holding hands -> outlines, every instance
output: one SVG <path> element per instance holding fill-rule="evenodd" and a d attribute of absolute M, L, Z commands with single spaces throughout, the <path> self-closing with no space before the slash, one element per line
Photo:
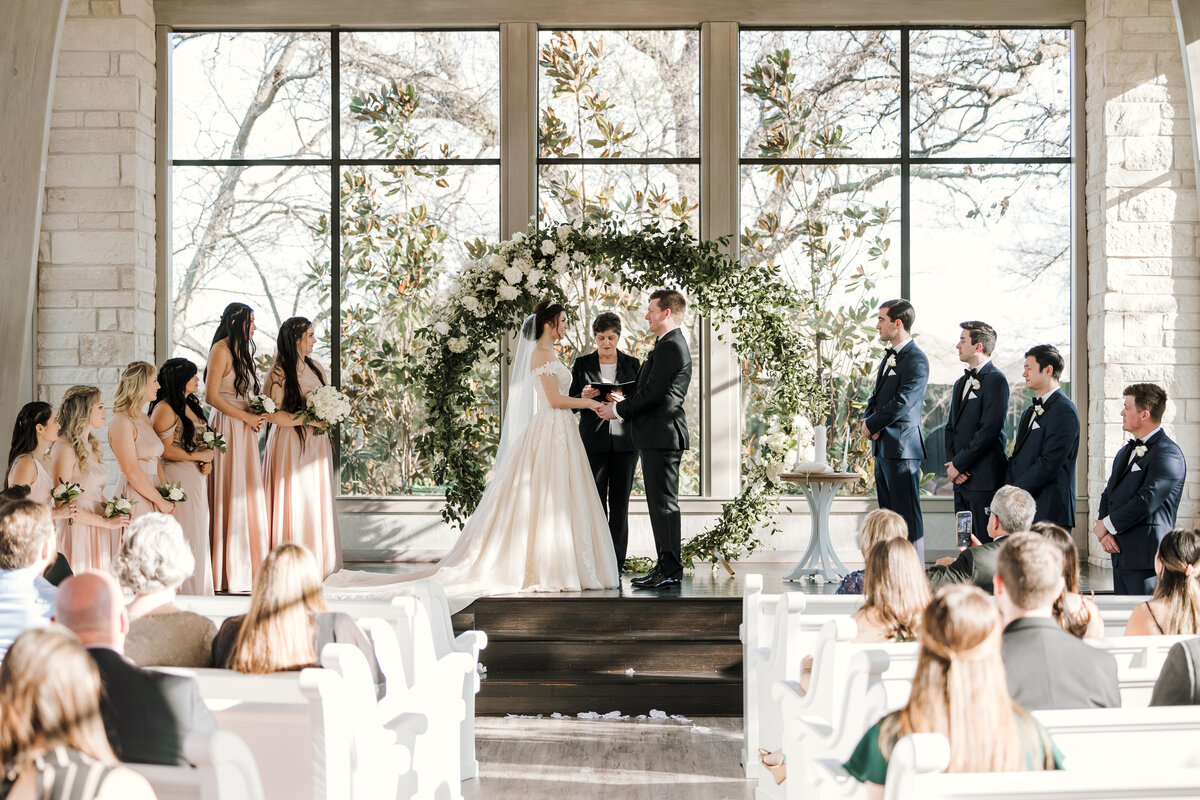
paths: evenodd
<path fill-rule="evenodd" d="M 1102 520 L 1097 520 L 1093 527 L 1093 531 L 1105 552 L 1112 554 L 1121 552 L 1120 547 L 1115 537 L 1107 528 Z"/>

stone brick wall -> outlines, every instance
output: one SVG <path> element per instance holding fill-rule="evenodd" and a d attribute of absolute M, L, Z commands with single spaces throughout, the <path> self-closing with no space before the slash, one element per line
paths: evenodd
<path fill-rule="evenodd" d="M 1089 0 L 1087 7 L 1087 116 L 1088 338 L 1090 366 L 1087 486 L 1094 519 L 1113 457 L 1127 436 L 1121 432 L 1119 413 L 1122 389 L 1131 382 L 1154 381 L 1164 386 L 1170 396 L 1165 428 L 1180 444 L 1194 469 L 1200 468 L 1200 261 L 1197 257 L 1197 196 L 1186 91 L 1179 40 L 1171 0 Z M 1196 522 L 1200 485 L 1189 480 L 1180 516 L 1181 525 Z M 1108 564 L 1109 560 L 1090 535 L 1092 562 Z"/>
<path fill-rule="evenodd" d="M 56 81 L 46 172 L 46 194 L 40 246 L 37 310 L 37 397 L 55 403 L 69 386 L 79 383 L 98 385 L 110 401 L 121 368 L 131 360 L 154 358 L 155 260 L 154 154 L 155 54 L 153 0 L 71 0 L 64 28 Z"/>

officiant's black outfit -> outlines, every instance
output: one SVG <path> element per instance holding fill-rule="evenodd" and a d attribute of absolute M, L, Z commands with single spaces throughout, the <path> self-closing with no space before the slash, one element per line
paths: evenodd
<path fill-rule="evenodd" d="M 619 571 L 626 559 L 628 536 L 628 508 L 638 456 L 634 447 L 630 425 L 618 420 L 603 420 L 592 411 L 579 410 L 579 431 L 594 476 L 601 502 L 607 517 Z M 572 367 L 573 378 L 569 393 L 571 397 L 581 398 L 584 387 L 603 383 L 598 353 L 593 352 L 576 359 Z M 618 350 L 615 383 L 636 382 L 640 365 L 639 359 Z"/>
<path fill-rule="evenodd" d="M 639 370 L 634 393 L 615 405 L 615 413 L 631 427 L 633 445 L 640 453 L 647 504 L 658 556 L 655 572 L 663 579 L 677 581 L 682 577 L 681 550 L 681 520 L 678 502 L 678 485 L 682 453 L 690 447 L 684 404 L 692 373 L 690 352 L 681 330 L 677 328 L 661 335 Z"/>

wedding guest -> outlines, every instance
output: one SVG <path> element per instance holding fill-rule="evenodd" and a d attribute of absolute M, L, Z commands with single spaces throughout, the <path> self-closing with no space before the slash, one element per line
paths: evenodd
<path fill-rule="evenodd" d="M 952 585 L 939 590 L 925 612 L 919 637 L 921 649 L 909 699 L 903 708 L 884 717 L 862 737 L 844 767 L 851 776 L 867 785 L 869 798 L 882 798 L 891 754 L 899 739 L 913 733 L 937 732 L 947 736 L 951 756 L 947 772 L 1002 772 L 1061 769 L 1061 757 L 1038 721 L 1009 696 L 1001 654 L 1001 621 L 990 598 L 975 586 Z"/>
<path fill-rule="evenodd" d="M 947 475 L 953 486 L 955 512 L 971 511 L 974 536 L 982 543 L 988 543 L 988 506 L 994 493 L 1004 484 L 1008 464 L 1004 427 L 1009 401 L 1008 379 L 990 361 L 998 337 L 993 327 L 980 320 L 960 323 L 961 332 L 956 348 L 960 361 L 968 367 L 954 385 L 949 418 L 944 430 Z"/>
<path fill-rule="evenodd" d="M 876 509 L 868 513 L 858 534 L 858 546 L 865 559 L 872 547 L 877 543 L 887 539 L 907 537 L 907 525 L 900 515 L 888 509 Z M 843 579 L 836 592 L 838 594 L 862 594 L 865 570 L 853 570 Z"/>
<path fill-rule="evenodd" d="M 54 415 L 52 406 L 45 402 L 35 401 L 24 405 L 19 412 L 14 426 L 9 456 L 6 487 L 27 485 L 29 499 L 52 508 L 51 517 L 56 520 L 69 518 L 77 512 L 78 506 L 74 503 L 54 504 L 51 493 L 54 486 L 49 450 L 59 436 L 59 425 Z"/>
<path fill-rule="evenodd" d="M 1125 635 L 1194 635 L 1200 633 L 1200 545 L 1200 531 L 1178 529 L 1167 534 L 1163 539 L 1153 560 L 1158 579 L 1152 599 L 1136 606 L 1132 611 L 1125 630 Z"/>
<path fill-rule="evenodd" d="M 58 522 L 59 547 L 75 570 L 108 570 L 119 545 L 120 530 L 131 521 L 127 514 L 107 519 L 103 517 L 104 489 L 107 479 L 99 443 L 93 432 L 105 426 L 105 412 L 100 390 L 90 386 L 75 386 L 68 389 L 61 402 L 57 417 L 60 433 L 50 452 L 55 483 L 76 483 L 83 491 L 75 500 L 77 511 L 73 519 Z"/>
<path fill-rule="evenodd" d="M 1004 619 L 1002 654 L 1009 691 L 1014 701 L 1028 710 L 1120 707 L 1116 660 L 1110 653 L 1094 648 L 1062 629 L 1053 618 L 1053 606 L 1064 589 L 1063 562 L 1059 548 L 1045 537 L 1032 533 L 1019 533 L 1007 538 L 1000 549 L 995 580 L 995 593 L 997 605 Z"/>
<path fill-rule="evenodd" d="M 30 500 L 17 500 L 0 505 L 0 658 L 20 633 L 30 628 L 44 625 L 51 619 L 56 590 L 42 575 L 55 556 L 55 531 L 46 506 Z"/>
<path fill-rule="evenodd" d="M 209 486 L 210 532 L 214 587 L 218 591 L 247 592 L 269 548 L 269 531 L 257 436 L 266 418 L 250 409 L 250 403 L 261 390 L 255 368 L 253 335 L 255 328 L 253 311 L 243 303 L 231 303 L 225 308 L 214 336 L 205 373 L 205 400 L 213 409 L 209 426 L 225 438 L 226 452 L 215 452 Z"/>
<path fill-rule="evenodd" d="M 1027 490 L 1034 498 L 1037 505 L 1036 520 L 1053 522 L 1069 530 L 1074 527 L 1075 469 L 1080 433 L 1079 417 L 1075 405 L 1061 389 L 1059 382 L 1065 363 L 1057 349 L 1050 345 L 1038 345 L 1026 351 L 1023 375 L 1026 385 L 1037 395 L 1021 417 L 1005 483 Z"/>
<path fill-rule="evenodd" d="M 109 742 L 117 756 L 124 762 L 183 766 L 188 764 L 183 752 L 184 741 L 189 733 L 216 731 L 215 721 L 203 701 L 194 677 L 138 668 L 123 656 L 124 641 L 128 628 L 128 618 L 121 602 L 121 592 L 114 577 L 108 573 L 86 572 L 63 582 L 56 599 L 55 619 L 74 633 L 89 653 L 99 671 L 102 689 L 100 708 Z"/>
<path fill-rule="evenodd" d="M 920 464 L 925 455 L 921 416 L 929 369 L 928 360 L 911 336 L 916 309 L 905 299 L 896 299 L 880 304 L 876 327 L 882 341 L 888 345 L 877 372 L 874 389 L 868 402 L 861 430 L 863 436 L 873 441 L 874 471 L 879 507 L 894 510 L 905 519 L 908 529 L 908 539 L 914 544 L 920 561 L 924 562 L 924 530 L 919 495 Z"/>
<path fill-rule="evenodd" d="M 971 583 L 991 594 L 993 590 L 993 577 L 996 571 L 997 558 L 1005 538 L 1010 535 L 1028 530 L 1033 521 L 1036 510 L 1035 500 L 1028 492 L 1013 486 L 1002 486 L 990 500 L 987 530 L 990 541 L 984 544 L 976 542 L 957 556 L 938 559 L 935 565 L 928 568 L 927 574 L 934 589 L 953 583 Z"/>
<path fill-rule="evenodd" d="M 122 587 L 136 595 L 126 608 L 130 620 L 124 651 L 127 657 L 138 666 L 211 667 L 212 642 L 216 634 L 216 626 L 209 618 L 179 609 L 174 602 L 181 585 L 195 573 L 197 565 L 192 551 L 177 520 L 167 515 L 152 513 L 133 521 L 123 537 L 120 551 L 113 565 L 113 571 Z"/>
<path fill-rule="evenodd" d="M 42 573 L 42 577 L 53 586 L 59 585 L 65 578 L 70 577 L 73 573 L 64 555 L 58 551 L 53 561 Z M 6 488 L 0 492 L 0 506 L 11 502 L 28 500 L 30 492 L 27 485 L 18 484 Z"/>
<path fill-rule="evenodd" d="M 1200 705 L 1200 638 L 1192 638 L 1172 645 L 1154 687 L 1150 702 L 1150 706 L 1179 705 Z"/>
<path fill-rule="evenodd" d="M 1100 638 L 1104 636 L 1104 621 L 1094 600 L 1080 593 L 1080 572 L 1078 551 L 1070 534 L 1061 527 L 1049 522 L 1038 522 L 1031 526 L 1030 531 L 1046 538 L 1057 546 L 1062 553 L 1064 566 L 1063 573 L 1065 589 L 1053 605 L 1053 617 L 1064 630 L 1079 638 Z"/>
<path fill-rule="evenodd" d="M 627 552 L 628 534 L 628 506 L 639 454 L 633 447 L 631 430 L 627 424 L 618 419 L 606 420 L 593 413 L 581 411 L 579 415 L 579 430 L 608 522 L 619 570 L 623 567 Z M 622 330 L 621 319 L 613 312 L 604 312 L 597 316 L 592 326 L 596 351 L 577 358 L 572 366 L 572 383 L 568 393 L 573 397 L 590 399 L 599 395 L 593 384 L 635 383 L 641 363 L 636 357 L 617 350 Z"/>
<path fill-rule="evenodd" d="M 1145 383 L 1126 386 L 1121 414 L 1123 430 L 1136 437 L 1119 450 L 1114 460 L 1109 480 L 1100 500 L 1099 519 L 1092 529 L 1102 547 L 1110 556 L 1113 568 L 1114 593 L 1126 595 L 1152 594 L 1155 584 L 1154 555 L 1161 541 L 1175 526 L 1187 471 L 1184 455 L 1178 445 L 1167 436 L 1161 425 L 1167 402 L 1166 391 L 1154 384 Z"/>
<path fill-rule="evenodd" d="M 264 473 L 271 546 L 287 541 L 304 545 L 316 558 L 323 579 L 342 568 L 342 560 L 336 506 L 336 490 L 331 441 L 328 432 L 306 422 L 298 413 L 306 407 L 306 396 L 327 383 L 323 369 L 311 356 L 316 344 L 316 336 L 311 321 L 302 317 L 292 317 L 280 325 L 275 362 L 267 377 L 265 391 L 275 402 L 279 410 L 268 417 L 269 424 L 264 463 Z"/>
<path fill-rule="evenodd" d="M 385 684 L 370 642 L 352 618 L 343 613 L 328 611 L 322 591 L 320 574 L 313 556 L 306 548 L 294 543 L 283 543 L 269 553 L 256 577 L 248 614 L 228 618 L 221 627 L 213 644 L 213 664 L 249 674 L 265 674 L 317 666 L 321 650 L 326 643 L 340 642 L 354 644 L 364 653 L 374 679 L 377 697 L 382 697 Z"/>
<path fill-rule="evenodd" d="M 198 437 L 208 430 L 207 419 L 196 392 L 199 388 L 198 369 L 193 362 L 181 357 L 165 361 L 158 374 L 159 386 L 156 399 L 151 406 L 151 422 L 164 447 L 161 463 L 166 482 L 173 484 L 178 483 L 188 499 L 177 505 L 174 514 L 191 549 L 195 562 L 195 570 L 187 575 L 179 589 L 181 593 L 189 595 L 212 595 L 214 591 L 209 533 L 208 476 L 212 470 L 214 450 L 203 445 Z"/>
<path fill-rule="evenodd" d="M 147 403 L 156 398 L 159 386 L 154 366 L 146 362 L 130 363 L 121 376 L 114 400 L 114 415 L 108 426 L 108 440 L 121 471 L 115 491 L 116 496 L 124 496 L 134 502 L 130 517 L 134 519 L 154 511 L 165 514 L 174 513 L 175 504 L 163 498 L 157 488 L 166 482 L 160 461 L 164 447 L 144 409 Z"/>
<path fill-rule="evenodd" d="M 119 764 L 106 737 L 100 714 L 101 685 L 97 668 L 75 636 L 59 625 L 22 633 L 0 665 L 0 761 L 5 769 L 3 789 L 8 800 L 37 800 L 41 798 L 69 798 L 73 800 L 154 800 L 156 794 L 143 776 Z"/>

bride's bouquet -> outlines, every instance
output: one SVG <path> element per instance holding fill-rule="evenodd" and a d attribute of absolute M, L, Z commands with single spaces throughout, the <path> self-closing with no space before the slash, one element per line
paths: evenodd
<path fill-rule="evenodd" d="M 61 478 L 59 484 L 52 489 L 51 494 L 52 499 L 56 504 L 63 503 L 69 503 L 75 498 L 83 493 L 81 485 L 77 483 L 65 482 Z M 68 518 L 68 524 L 74 526 L 74 518 Z"/>
<path fill-rule="evenodd" d="M 157 488 L 159 493 L 162 497 L 170 502 L 175 503 L 186 502 L 188 498 L 182 487 L 180 482 L 159 485 Z"/>
<path fill-rule="evenodd" d="M 132 514 L 133 506 L 138 502 L 120 494 L 104 504 L 103 515 L 104 519 L 111 519 L 119 516 Z"/>
<path fill-rule="evenodd" d="M 227 448 L 227 444 L 222 434 L 218 432 L 210 430 L 206 430 L 197 433 L 196 439 L 196 443 L 200 446 L 206 449 L 210 449 L 225 453 Z"/>
<path fill-rule="evenodd" d="M 315 390 L 306 396 L 306 404 L 299 414 L 304 421 L 314 426 L 318 434 L 327 433 L 332 426 L 341 422 L 348 418 L 352 410 L 349 399 L 335 387 L 326 385 Z"/>
<path fill-rule="evenodd" d="M 249 402 L 249 408 L 256 413 L 261 414 L 272 414 L 276 413 L 278 409 L 276 403 L 268 396 L 263 394 L 259 394 Z"/>

